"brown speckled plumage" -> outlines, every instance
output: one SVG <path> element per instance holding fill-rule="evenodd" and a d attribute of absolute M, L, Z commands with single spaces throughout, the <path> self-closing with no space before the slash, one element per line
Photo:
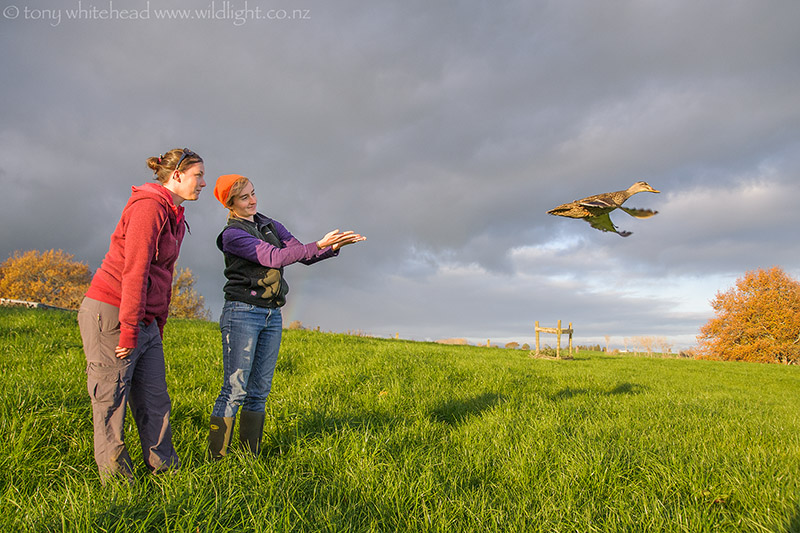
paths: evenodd
<path fill-rule="evenodd" d="M 609 214 L 614 210 L 619 208 L 636 218 L 648 218 L 658 213 L 648 209 L 625 208 L 621 205 L 633 195 L 640 192 L 647 192 L 660 193 L 644 181 L 638 181 L 625 190 L 599 194 L 591 196 L 555 207 L 547 212 L 548 214 L 586 220 L 591 226 L 601 231 L 613 232 L 624 237 L 630 236 L 630 232 L 618 230 L 611 220 Z"/>

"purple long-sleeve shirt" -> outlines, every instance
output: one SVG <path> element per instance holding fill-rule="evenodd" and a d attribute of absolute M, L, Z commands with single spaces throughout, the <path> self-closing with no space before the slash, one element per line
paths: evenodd
<path fill-rule="evenodd" d="M 338 255 L 330 246 L 320 250 L 315 242 L 304 244 L 297 239 L 280 223 L 275 219 L 271 220 L 276 231 L 276 236 L 285 247 L 280 248 L 255 237 L 242 229 L 234 227 L 227 228 L 222 234 L 222 251 L 235 255 L 266 267 L 278 269 L 297 262 L 307 265 Z M 256 213 L 256 223 L 262 224 L 270 220 Z"/>

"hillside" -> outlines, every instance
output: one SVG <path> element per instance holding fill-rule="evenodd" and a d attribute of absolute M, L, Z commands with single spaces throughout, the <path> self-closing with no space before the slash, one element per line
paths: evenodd
<path fill-rule="evenodd" d="M 151 477 L 144 469 L 134 426 L 130 421 L 127 440 L 140 481 L 101 489 L 92 456 L 91 411 L 85 385 L 84 360 L 74 313 L 51 310 L 0 308 L 0 492 L 0 529 L 8 531 L 438 531 L 800 531 L 800 367 L 605 355 L 598 352 L 579 352 L 573 361 L 534 360 L 522 351 L 369 338 L 298 330 L 286 331 L 267 412 L 263 454 L 256 461 L 237 453 L 214 465 L 203 459 L 208 419 L 221 379 L 219 330 L 213 322 L 172 320 L 165 331 L 168 382 L 173 402 L 173 437 L 184 466 L 174 474 Z"/>

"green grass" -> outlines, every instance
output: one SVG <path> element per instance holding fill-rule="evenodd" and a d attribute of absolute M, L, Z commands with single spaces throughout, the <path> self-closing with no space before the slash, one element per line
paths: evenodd
<path fill-rule="evenodd" d="M 150 476 L 142 463 L 135 427 L 128 422 L 127 440 L 139 480 L 132 487 L 121 481 L 101 488 L 92 456 L 91 409 L 85 386 L 84 361 L 75 315 L 67 312 L 0 308 L 0 531 L 431 531 L 547 531 L 686 531 L 800 531 L 800 367 L 614 356 L 582 351 L 571 361 L 533 359 L 521 351 L 388 340 L 304 331 L 286 331 L 267 413 L 263 454 L 256 460 L 236 451 L 224 461 L 209 464 L 204 458 L 208 417 L 221 380 L 220 339 L 215 323 L 175 320 L 168 323 L 165 340 L 175 443 L 184 464 L 179 472 Z"/>

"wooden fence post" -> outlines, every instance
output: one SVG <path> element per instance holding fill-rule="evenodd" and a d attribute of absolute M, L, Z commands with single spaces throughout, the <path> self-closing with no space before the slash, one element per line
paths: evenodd
<path fill-rule="evenodd" d="M 569 325 L 569 355 L 572 356 L 572 322 L 570 322 Z"/>
<path fill-rule="evenodd" d="M 562 330 L 561 329 L 561 321 L 560 318 L 557 322 L 557 333 L 556 331 L 557 338 L 557 342 L 556 357 L 560 359 L 560 352 L 561 334 Z"/>
<path fill-rule="evenodd" d="M 552 333 L 557 335 L 556 357 L 560 359 L 561 357 L 560 351 L 561 339 L 562 334 L 565 333 L 569 335 L 569 341 L 568 345 L 570 359 L 573 351 L 573 343 L 572 339 L 573 335 L 573 329 L 572 324 L 570 321 L 568 329 L 564 330 L 561 326 L 561 321 L 559 318 L 556 328 L 548 328 L 540 327 L 538 321 L 535 321 L 535 333 L 536 355 L 540 355 L 540 332 L 547 333 Z"/>

